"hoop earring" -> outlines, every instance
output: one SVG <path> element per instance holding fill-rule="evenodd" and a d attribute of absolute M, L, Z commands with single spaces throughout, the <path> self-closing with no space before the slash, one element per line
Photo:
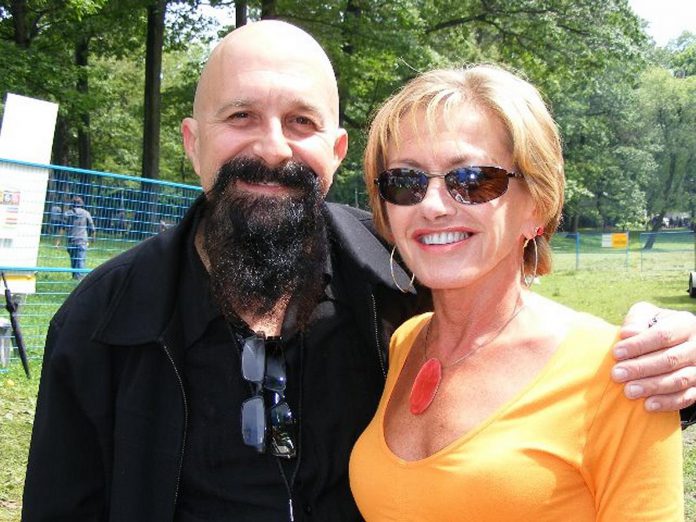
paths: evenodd
<path fill-rule="evenodd" d="M 523 246 L 523 258 L 522 265 L 521 269 L 524 283 L 527 288 L 530 288 L 534 281 L 537 277 L 538 259 L 538 250 L 536 241 L 537 237 L 530 239 L 526 239 Z M 531 275 L 527 275 L 525 272 L 524 251 L 530 240 L 533 244 L 534 248 L 534 266 L 533 271 Z"/>
<path fill-rule="evenodd" d="M 390 269 L 391 277 L 394 283 L 399 290 L 403 293 L 408 293 L 409 289 L 405 289 L 401 287 L 397 281 L 395 276 L 394 265 L 394 254 L 397 246 L 393 246 L 390 257 Z M 415 274 L 412 275 L 409 285 L 411 289 L 416 290 L 413 284 L 415 279 Z"/>

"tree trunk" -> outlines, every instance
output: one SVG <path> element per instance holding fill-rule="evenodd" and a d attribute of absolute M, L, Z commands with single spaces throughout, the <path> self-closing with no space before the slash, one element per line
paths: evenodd
<path fill-rule="evenodd" d="M 78 167 L 92 170 L 91 134 L 89 110 L 82 108 L 79 115 L 80 124 L 78 130 Z M 78 68 L 78 73 L 76 85 L 76 89 L 84 99 L 88 96 L 89 92 L 88 66 L 89 50 L 89 36 L 80 36 L 76 42 L 75 57 L 75 61 Z"/>
<path fill-rule="evenodd" d="M 261 0 L 261 19 L 273 19 L 277 17 L 276 0 Z"/>
<path fill-rule="evenodd" d="M 241 0 L 239 1 L 235 1 L 235 27 L 239 27 L 243 26 L 247 24 L 247 6 L 248 2 L 245 0 Z"/>
<path fill-rule="evenodd" d="M 30 40 L 28 28 L 27 13 L 27 4 L 26 0 L 12 0 L 10 6 L 10 11 L 14 27 L 14 43 L 21 48 L 25 49 L 29 48 Z"/>
<path fill-rule="evenodd" d="M 161 71 L 166 9 L 168 0 L 154 0 L 147 8 L 148 22 L 147 27 L 146 50 L 144 108 L 143 142 L 142 161 L 142 178 L 159 179 L 160 132 L 161 106 Z M 133 225 L 130 231 L 131 237 L 140 240 L 145 238 L 157 230 L 156 224 L 157 220 L 155 201 L 157 197 L 152 184 L 143 182 L 141 185 L 140 202 L 137 208 Z"/>
<path fill-rule="evenodd" d="M 677 155 L 672 153 L 670 156 L 667 177 L 665 184 L 665 188 L 663 192 L 660 208 L 658 215 L 654 220 L 649 236 L 643 249 L 648 250 L 652 249 L 657 236 L 657 233 L 663 225 L 663 220 L 667 212 L 667 207 L 668 203 L 671 199 L 677 168 Z"/>
<path fill-rule="evenodd" d="M 68 126 L 66 119 L 59 113 L 57 117 L 52 150 L 52 160 L 53 164 L 67 166 L 69 161 Z"/>
<path fill-rule="evenodd" d="M 143 141 L 142 177 L 156 180 L 159 176 L 161 98 L 161 71 L 164 31 L 164 25 L 167 0 L 155 0 L 147 9 L 148 17 L 146 47 Z"/>
<path fill-rule="evenodd" d="M 355 28 L 359 23 L 362 15 L 362 11 L 356 0 L 349 0 L 346 7 L 344 19 L 341 27 L 341 31 L 343 39 L 342 51 L 346 56 L 350 57 L 354 54 L 355 50 L 353 43 L 356 33 Z M 344 128 L 346 119 L 346 104 L 344 100 L 350 99 L 350 85 L 349 80 L 343 81 L 340 76 L 341 72 L 336 70 L 337 81 L 339 93 L 339 125 Z"/>
<path fill-rule="evenodd" d="M 66 166 L 69 164 L 68 145 L 68 126 L 65 117 L 59 114 L 57 118 L 52 151 L 52 164 Z M 54 202 L 63 205 L 67 188 L 66 175 L 65 171 L 57 170 L 49 170 L 48 190 L 51 195 L 49 205 Z"/>

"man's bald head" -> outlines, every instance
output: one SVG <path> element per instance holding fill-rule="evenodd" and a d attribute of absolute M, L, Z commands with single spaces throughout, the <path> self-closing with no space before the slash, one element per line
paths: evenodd
<path fill-rule="evenodd" d="M 273 71 L 281 64 L 288 68 L 292 67 L 299 75 L 303 70 L 313 69 L 315 81 L 319 82 L 329 101 L 331 110 L 337 121 L 339 99 L 334 70 L 328 57 L 317 41 L 304 30 L 285 22 L 274 20 L 264 20 L 245 25 L 231 32 L 214 48 L 203 70 L 198 84 L 194 101 L 194 118 L 200 113 L 210 92 L 215 90 L 221 76 L 236 70 L 247 68 L 266 68 Z"/>
<path fill-rule="evenodd" d="M 293 162 L 308 166 L 319 179 L 324 193 L 328 192 L 335 172 L 347 151 L 347 133 L 339 127 L 338 94 L 334 72 L 326 53 L 312 37 L 301 29 L 280 21 L 262 21 L 241 27 L 225 37 L 213 51 L 202 73 L 195 96 L 193 117 L 183 119 L 182 130 L 185 150 L 206 191 L 211 188 L 219 171 L 224 164 L 238 157 L 258 159 L 271 169 Z M 271 192 L 271 187 L 260 185 L 254 188 L 261 192 Z"/>

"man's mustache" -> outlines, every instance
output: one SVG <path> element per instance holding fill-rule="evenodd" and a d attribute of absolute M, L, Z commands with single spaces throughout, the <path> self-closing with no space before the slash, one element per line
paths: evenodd
<path fill-rule="evenodd" d="M 232 182 L 240 181 L 251 183 L 271 183 L 283 186 L 289 189 L 297 189 L 304 195 L 309 194 L 319 186 L 318 177 L 312 169 L 298 162 L 288 162 L 276 167 L 271 168 L 258 159 L 246 157 L 239 157 L 231 160 L 221 167 L 211 190 L 212 194 L 222 195 Z"/>

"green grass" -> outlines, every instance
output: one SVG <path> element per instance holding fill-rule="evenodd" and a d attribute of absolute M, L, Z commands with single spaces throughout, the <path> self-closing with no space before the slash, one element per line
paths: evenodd
<path fill-rule="evenodd" d="M 684 478 L 685 500 L 685 520 L 691 522 L 696 521 L 696 428 L 691 428 L 683 431 L 684 439 Z"/>
<path fill-rule="evenodd" d="M 686 291 L 689 274 L 685 271 L 661 272 L 641 272 L 634 266 L 624 270 L 622 265 L 618 270 L 578 271 L 563 270 L 542 279 L 541 283 L 532 287 L 539 293 L 579 310 L 590 312 L 618 325 L 631 304 L 640 300 L 648 300 L 661 306 L 696 312 L 696 300 L 688 297 Z M 22 488 L 40 370 L 39 350 L 34 349 L 35 358 L 31 360 L 32 380 L 24 378 L 20 363 L 13 363 L 7 371 L 0 374 L 0 522 L 17 521 L 20 517 Z M 38 283 L 40 292 L 51 290 L 49 299 L 43 303 L 42 314 L 23 318 L 24 332 L 29 336 L 44 336 L 48 318 L 62 301 L 64 294 L 75 286 L 65 274 L 41 274 Z M 696 426 L 685 431 L 685 470 L 686 520 L 696 522 Z M 55 258 L 56 266 L 66 266 L 67 254 L 62 257 L 56 252 Z M 90 266 L 99 257 L 95 251 Z M 55 248 L 51 244 L 41 247 L 51 249 Z M 674 255 L 684 255 L 680 251 Z"/>
<path fill-rule="evenodd" d="M 7 372 L 0 373 L 0 522 L 20 521 L 21 500 L 26 461 L 35 406 L 40 366 L 39 361 L 32 361 L 31 365 L 34 376 L 31 381 L 25 378 L 20 364 L 12 364 Z"/>

